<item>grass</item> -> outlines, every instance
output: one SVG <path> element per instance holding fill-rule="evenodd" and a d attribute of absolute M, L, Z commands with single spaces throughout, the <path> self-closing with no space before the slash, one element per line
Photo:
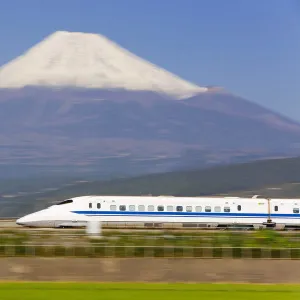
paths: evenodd
<path fill-rule="evenodd" d="M 190 233 L 159 231 L 152 233 L 145 232 L 135 233 L 124 233 L 117 231 L 106 232 L 101 240 L 91 240 L 84 235 L 80 235 L 83 231 L 65 233 L 58 231 L 41 232 L 37 235 L 29 231 L 25 232 L 16 231 L 0 231 L 0 245 L 23 245 L 29 242 L 33 244 L 42 244 L 46 242 L 57 245 L 64 245 L 66 241 L 66 236 L 68 242 L 77 245 L 84 243 L 86 245 L 97 245 L 124 246 L 128 245 L 143 246 L 180 246 L 201 247 L 205 246 L 212 247 L 260 247 L 283 248 L 300 248 L 300 240 L 298 232 L 283 233 L 271 230 L 252 231 L 247 233 L 243 232 L 232 232 L 226 231 L 214 232 L 203 232 L 191 231 Z"/>
<path fill-rule="evenodd" d="M 194 232 L 188 233 L 172 232 L 140 233 L 140 234 L 113 232 L 105 233 L 102 239 L 90 239 L 86 236 L 72 232 L 65 234 L 59 234 L 59 231 L 35 234 L 32 232 L 4 231 L 0 232 L 0 256 L 53 256 L 108 257 L 162 257 L 166 256 L 179 257 L 221 257 L 230 255 L 236 258 L 243 257 L 245 251 L 248 251 L 246 257 L 261 258 L 267 257 L 274 258 L 285 258 L 300 259 L 300 240 L 298 232 L 282 233 L 271 230 L 261 230 L 263 231 L 241 232 Z M 203 247 L 207 247 L 211 250 L 203 250 Z M 247 250 L 241 248 L 252 248 Z"/>
<path fill-rule="evenodd" d="M 191 300 L 196 299 L 222 300 L 231 299 L 229 300 L 252 299 L 255 297 L 256 300 L 264 299 L 281 300 L 300 299 L 300 285 L 263 285 L 241 284 L 167 284 L 133 283 L 64 283 L 31 283 L 22 282 L 18 283 L 0 283 L 0 290 L 1 300 L 10 300 L 22 298 L 22 300 L 33 300 L 37 299 L 50 300 L 54 299 L 58 300 L 63 299 L 70 299 L 74 300 L 85 299 L 91 300 L 95 299 L 110 300 L 118 300 L 141 299 L 145 300 L 156 299 L 170 299 L 175 300 L 187 299 Z"/>

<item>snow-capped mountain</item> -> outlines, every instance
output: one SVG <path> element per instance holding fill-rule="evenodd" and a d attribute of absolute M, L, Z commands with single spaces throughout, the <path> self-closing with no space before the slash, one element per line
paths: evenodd
<path fill-rule="evenodd" d="M 15 166 L 13 173 L 20 173 L 20 167 L 25 166 L 25 176 L 32 166 L 39 174 L 43 169 L 47 174 L 50 169 L 59 169 L 63 172 L 81 170 L 101 172 L 105 177 L 109 174 L 132 174 L 162 171 L 189 166 L 196 167 L 239 160 L 292 155 L 300 155 L 300 124 L 283 116 L 217 87 L 205 88 L 192 84 L 136 56 L 100 35 L 59 31 L 51 35 L 19 57 L 0 68 L 0 165 L 9 167 L 0 169 L 0 175 L 7 176 L 10 166 Z"/>
<path fill-rule="evenodd" d="M 188 97 L 206 91 L 207 89 L 188 82 L 142 59 L 128 51 L 101 35 L 95 34 L 75 32 L 57 31 L 49 36 L 22 55 L 0 68 L 0 88 L 19 88 L 27 86 L 68 87 L 95 88 L 137 90 L 142 90 L 153 91 L 166 94 L 178 98 Z"/>

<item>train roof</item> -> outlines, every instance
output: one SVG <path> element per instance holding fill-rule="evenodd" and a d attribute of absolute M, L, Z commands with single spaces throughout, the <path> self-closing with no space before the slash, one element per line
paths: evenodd
<path fill-rule="evenodd" d="M 154 196 L 152 195 L 84 195 L 86 196 L 81 196 L 69 198 L 69 199 L 76 200 L 82 200 L 101 199 L 109 199 L 109 200 L 113 199 L 117 200 L 118 199 L 127 199 L 132 198 L 136 200 L 139 199 L 149 199 L 156 200 L 161 199 L 188 200 L 188 199 L 193 200 L 215 199 L 216 200 L 239 200 L 243 201 L 259 199 L 262 200 L 267 200 L 269 199 L 275 201 L 275 200 L 280 201 L 295 201 L 300 200 L 299 198 L 272 198 L 264 197 L 260 195 L 255 195 L 251 197 L 247 197 L 225 196 L 215 196 L 217 195 L 209 196 L 184 196 L 162 195 Z"/>

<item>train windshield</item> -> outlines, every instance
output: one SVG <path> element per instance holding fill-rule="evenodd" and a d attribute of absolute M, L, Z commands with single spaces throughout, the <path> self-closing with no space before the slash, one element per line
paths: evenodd
<path fill-rule="evenodd" d="M 66 199 L 68 200 L 64 200 L 56 204 L 57 205 L 62 205 L 66 204 L 73 203 L 73 200 L 71 199 Z"/>

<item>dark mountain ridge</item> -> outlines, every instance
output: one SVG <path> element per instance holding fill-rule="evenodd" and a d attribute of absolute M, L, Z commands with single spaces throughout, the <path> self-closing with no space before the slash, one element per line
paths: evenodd
<path fill-rule="evenodd" d="M 85 166 L 89 168 L 100 167 L 106 157 L 116 157 L 115 165 L 120 159 L 127 160 L 126 168 L 132 164 L 146 163 L 145 167 L 139 167 L 139 172 L 166 171 L 175 167 L 185 167 L 185 160 L 192 161 L 191 154 L 202 158 L 199 167 L 226 162 L 240 156 L 260 158 L 297 155 L 300 141 L 300 124 L 260 106 L 221 90 L 202 93 L 190 98 L 178 100 L 158 93 L 120 90 L 84 89 L 63 88 L 59 89 L 29 87 L 21 89 L 0 89 L 0 122 L 1 164 L 18 163 L 26 165 L 61 165 Z M 109 169 L 109 163 L 104 166 Z M 120 172 L 126 171 L 121 167 Z"/>

